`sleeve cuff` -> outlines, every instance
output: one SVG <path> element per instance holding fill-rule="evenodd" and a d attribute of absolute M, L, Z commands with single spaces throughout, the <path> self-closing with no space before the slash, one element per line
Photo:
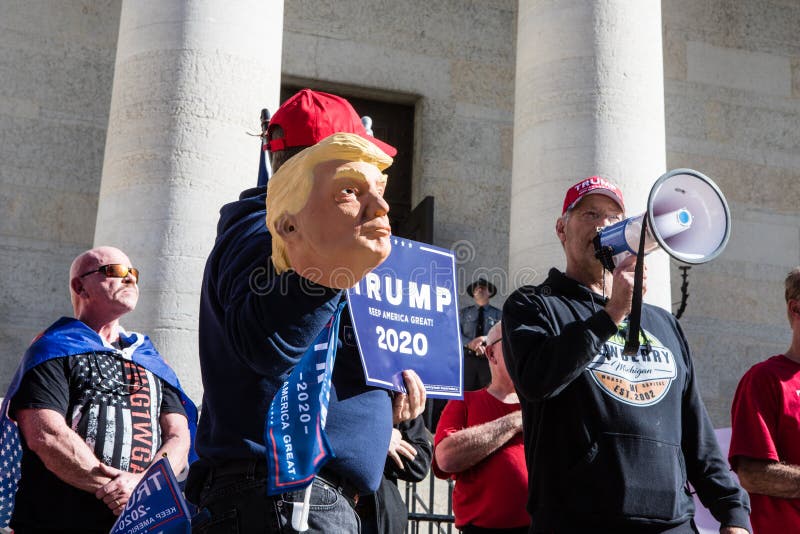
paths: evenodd
<path fill-rule="evenodd" d="M 749 517 L 750 513 L 745 507 L 736 507 L 726 511 L 725 517 L 720 520 L 721 526 L 726 527 L 737 527 L 745 529 L 751 533 L 753 532 Z"/>
<path fill-rule="evenodd" d="M 587 327 L 603 342 L 607 341 L 612 336 L 618 332 L 618 328 L 607 312 L 604 309 L 599 311 L 589 318 L 586 323 Z"/>

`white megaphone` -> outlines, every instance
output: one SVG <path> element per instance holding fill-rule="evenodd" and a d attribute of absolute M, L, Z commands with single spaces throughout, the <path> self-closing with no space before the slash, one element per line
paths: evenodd
<path fill-rule="evenodd" d="M 624 220 L 599 230 L 595 242 L 596 254 L 605 267 L 610 270 L 628 255 L 638 253 L 643 222 L 647 221 L 644 239 L 644 254 L 660 248 L 675 259 L 688 264 L 702 264 L 715 258 L 723 251 L 729 239 L 731 223 L 729 207 L 723 194 L 713 181 L 701 173 L 691 169 L 677 169 L 668 172 L 660 177 L 651 188 L 645 213 Z"/>

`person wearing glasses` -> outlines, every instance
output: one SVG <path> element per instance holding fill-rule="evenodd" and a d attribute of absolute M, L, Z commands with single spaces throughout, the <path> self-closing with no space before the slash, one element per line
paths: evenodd
<path fill-rule="evenodd" d="M 459 311 L 459 321 L 463 351 L 463 391 L 474 391 L 484 388 L 491 380 L 490 367 L 485 354 L 488 330 L 501 319 L 502 311 L 490 304 L 490 299 L 496 295 L 497 287 L 486 279 L 481 277 L 469 284 L 465 292 L 473 298 L 474 304 L 463 307 Z M 441 399 L 433 399 L 430 403 L 430 430 L 435 433 L 439 418 L 448 401 Z"/>
<path fill-rule="evenodd" d="M 520 287 L 505 301 L 502 318 L 504 355 L 522 406 L 527 464 L 530 470 L 528 500 L 532 533 L 612 532 L 619 533 L 695 533 L 694 506 L 689 483 L 722 526 L 721 534 L 744 534 L 750 530 L 748 496 L 731 476 L 700 395 L 687 341 L 677 320 L 668 311 L 646 304 L 642 309 L 638 352 L 623 354 L 632 304 L 636 255 L 628 256 L 610 273 L 596 257 L 593 241 L 598 229 L 625 218 L 622 191 L 608 180 L 594 175 L 568 188 L 554 229 L 566 255 L 566 270 L 551 269 L 543 285 Z"/>
<path fill-rule="evenodd" d="M 187 466 L 190 443 L 190 426 L 195 424 L 196 409 L 182 391 L 176 377 L 144 334 L 124 330 L 119 320 L 134 309 L 139 297 L 139 273 L 121 250 L 108 246 L 95 248 L 79 255 L 71 264 L 69 285 L 74 318 L 62 317 L 41 334 L 28 349 L 9 392 L 9 415 L 17 422 L 22 444 L 21 472 L 10 525 L 16 533 L 108 533 L 150 463 L 166 455 L 177 474 Z"/>
<path fill-rule="evenodd" d="M 448 402 L 440 418 L 436 431 L 433 469 L 436 476 L 444 479 L 452 477 L 456 481 L 453 493 L 453 506 L 456 527 L 465 534 L 494 533 L 525 534 L 531 521 L 525 509 L 528 479 L 528 473 L 525 463 L 520 404 L 503 358 L 501 322 L 497 322 L 488 332 L 486 338 L 485 355 L 489 365 L 491 381 L 485 388 L 474 391 L 464 391 L 464 400 L 452 400 Z"/>

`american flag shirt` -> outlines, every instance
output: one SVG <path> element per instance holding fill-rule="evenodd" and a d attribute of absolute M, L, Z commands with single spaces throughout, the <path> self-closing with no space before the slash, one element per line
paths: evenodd
<path fill-rule="evenodd" d="M 95 456 L 106 464 L 119 469 L 137 473 L 146 470 L 161 445 L 159 420 L 163 401 L 166 412 L 184 413 L 178 395 L 167 387 L 150 371 L 115 353 L 89 353 L 50 360 L 29 371 L 11 405 L 12 413 L 17 409 L 27 407 L 52 409 L 63 414 L 67 424 L 95 451 Z"/>
<path fill-rule="evenodd" d="M 161 413 L 186 413 L 193 439 L 195 431 L 196 408 L 180 388 L 177 378 L 146 337 L 140 334 L 121 332 L 119 346 L 108 345 L 86 325 L 75 319 L 62 318 L 46 330 L 29 348 L 12 381 L 0 411 L 0 528 L 7 526 L 14 510 L 15 496 L 19 507 L 39 507 L 42 500 L 62 504 L 57 495 L 59 485 L 72 489 L 46 470 L 40 459 L 29 451 L 23 454 L 24 447 L 15 422 L 11 417 L 19 407 L 49 408 L 63 414 L 67 423 L 94 451 L 97 457 L 108 465 L 133 472 L 143 472 L 151 462 L 161 443 L 159 417 Z M 51 476 L 53 480 L 44 490 L 24 492 L 30 471 L 37 476 Z M 69 497 L 65 495 L 63 503 L 68 510 Z M 96 501 L 93 495 L 85 494 L 92 501 Z M 190 460 L 195 457 L 192 447 Z M 40 518 L 46 523 L 50 518 Z"/>

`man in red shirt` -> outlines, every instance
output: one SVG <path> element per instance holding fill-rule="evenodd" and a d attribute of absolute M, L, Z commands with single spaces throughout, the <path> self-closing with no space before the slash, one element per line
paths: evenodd
<path fill-rule="evenodd" d="M 527 533 L 530 520 L 525 508 L 527 497 L 528 475 L 525 463 L 520 404 L 513 384 L 507 371 L 503 355 L 501 323 L 497 322 L 488 332 L 485 352 L 490 367 L 491 383 L 483 389 L 465 392 L 463 401 L 455 400 L 448 402 L 439 420 L 434 441 L 435 445 L 433 469 L 438 478 L 453 478 L 457 481 L 452 495 L 456 526 L 465 534 L 496 532 Z"/>
<path fill-rule="evenodd" d="M 800 424 L 800 267 L 795 267 L 785 280 L 785 295 L 788 319 L 792 330 L 791 346 L 783 355 L 777 355 L 753 366 L 742 378 L 737 389 L 732 406 L 732 434 L 729 459 L 743 486 L 750 494 L 752 507 L 751 518 L 754 534 L 766 534 L 780 532 L 796 532 L 800 526 Z"/>

